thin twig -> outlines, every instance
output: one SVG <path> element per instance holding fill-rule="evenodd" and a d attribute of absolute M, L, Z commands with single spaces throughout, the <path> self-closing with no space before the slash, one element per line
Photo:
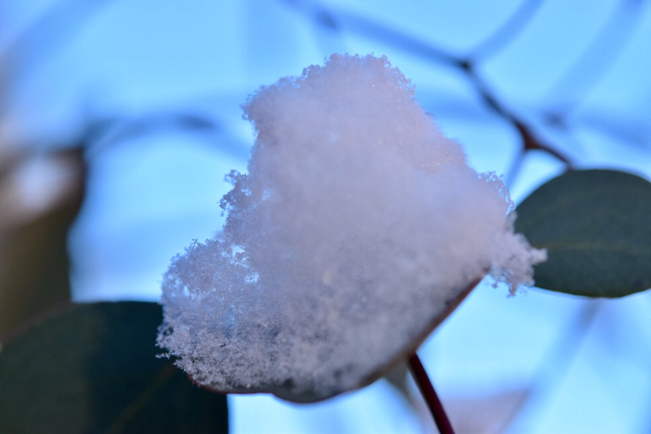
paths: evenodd
<path fill-rule="evenodd" d="M 518 149 L 509 169 L 508 173 L 506 177 L 506 185 L 510 190 L 513 186 L 515 180 L 519 174 L 521 169 L 524 162 L 525 153 L 522 149 Z"/>
<path fill-rule="evenodd" d="M 504 21 L 502 25 L 473 49 L 468 56 L 474 60 L 485 59 L 492 56 L 514 40 L 517 35 L 524 30 L 533 18 L 543 2 L 542 0 L 526 0 Z"/>
<path fill-rule="evenodd" d="M 279 0 L 283 3 L 305 15 L 315 23 L 330 30 L 334 29 L 343 30 L 385 43 L 406 52 L 432 60 L 440 64 L 455 66 L 459 59 L 446 50 L 423 41 L 419 38 L 380 23 L 363 15 L 323 6 L 319 2 L 313 1 Z"/>
<path fill-rule="evenodd" d="M 431 412 L 437 426 L 441 434 L 455 434 L 448 417 L 436 392 L 417 354 L 415 352 L 409 359 L 410 370 Z"/>
<path fill-rule="evenodd" d="M 550 101 L 546 105 L 551 106 L 552 119 L 557 118 L 564 119 L 584 99 L 589 92 L 609 70 L 617 58 L 624 50 L 642 16 L 640 12 L 643 2 L 632 0 L 620 0 L 619 4 L 590 44 L 581 55 L 577 56 L 576 60 L 556 83 L 545 100 Z"/>
<path fill-rule="evenodd" d="M 489 108 L 514 126 L 518 132 L 522 140 L 521 145 L 522 149 L 525 153 L 531 150 L 541 150 L 553 156 L 566 165 L 569 169 L 573 168 L 573 163 L 569 158 L 551 146 L 541 141 L 528 126 L 502 103 L 497 98 L 476 71 L 473 62 L 467 61 L 463 63 L 463 70 L 488 108 Z"/>

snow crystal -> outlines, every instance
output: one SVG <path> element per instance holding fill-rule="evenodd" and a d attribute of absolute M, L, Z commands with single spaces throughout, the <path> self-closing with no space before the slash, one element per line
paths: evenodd
<path fill-rule="evenodd" d="M 228 220 L 217 238 L 193 245 L 174 259 L 163 280 L 164 321 L 157 341 L 196 382 L 226 392 L 269 392 L 293 401 L 316 401 L 368 384 L 407 350 L 414 350 L 453 301 L 470 283 L 490 272 L 496 280 L 510 284 L 513 292 L 518 285 L 532 283 L 532 264 L 544 259 L 544 252 L 532 249 L 522 235 L 514 234 L 512 205 L 502 181 L 493 175 L 479 175 L 467 165 L 461 145 L 445 137 L 414 99 L 414 87 L 385 57 L 334 55 L 322 66 L 309 66 L 300 77 L 283 78 L 269 87 L 261 87 L 243 106 L 245 117 L 255 125 L 257 137 L 246 175 L 233 172 L 226 177 L 234 187 L 221 201 Z"/>

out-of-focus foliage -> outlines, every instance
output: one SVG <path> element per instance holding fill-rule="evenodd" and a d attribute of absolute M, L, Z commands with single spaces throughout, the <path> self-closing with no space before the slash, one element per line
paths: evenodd
<path fill-rule="evenodd" d="M 95 432 L 118 433 L 228 433 L 228 415 L 225 395 L 218 395 L 199 388 L 190 382 L 184 373 L 175 367 L 169 359 L 155 357 L 159 352 L 155 345 L 156 329 L 162 318 L 161 306 L 153 303 L 135 302 L 121 302 L 80 305 L 70 305 L 57 315 L 40 322 L 27 332 L 14 338 L 2 348 L 0 355 L 0 433 L 84 433 Z"/>
<path fill-rule="evenodd" d="M 649 222 L 651 214 L 651 183 L 638 176 L 613 170 L 579 170 L 568 172 L 547 182 L 536 190 L 517 207 L 516 229 L 524 234 L 535 247 L 548 249 L 548 261 L 535 267 L 535 279 L 538 287 L 571 294 L 598 297 L 620 297 L 651 288 L 651 226 Z"/>

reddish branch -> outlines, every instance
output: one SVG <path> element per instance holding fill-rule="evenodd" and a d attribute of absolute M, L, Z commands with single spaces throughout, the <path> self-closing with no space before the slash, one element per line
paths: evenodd
<path fill-rule="evenodd" d="M 472 83 L 487 107 L 514 126 L 520 135 L 522 142 L 522 150 L 525 153 L 531 150 L 540 150 L 546 152 L 565 164 L 570 170 L 573 166 L 570 159 L 552 147 L 538 139 L 531 129 L 520 119 L 515 114 L 509 110 L 501 103 L 475 71 L 474 64 L 468 60 L 460 60 L 457 65 L 460 69 L 464 71 L 468 78 Z"/>
<path fill-rule="evenodd" d="M 438 428 L 441 434 L 454 434 L 454 431 L 440 400 L 417 354 L 415 352 L 409 359 L 409 366 L 415 380 L 430 410 Z"/>

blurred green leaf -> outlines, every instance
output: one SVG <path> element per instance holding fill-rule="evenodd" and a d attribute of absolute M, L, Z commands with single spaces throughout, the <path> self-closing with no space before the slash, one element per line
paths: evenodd
<path fill-rule="evenodd" d="M 651 288 L 651 183 L 639 176 L 612 170 L 582 170 L 568 172 L 542 185 L 520 204 L 517 209 L 518 217 L 515 230 L 523 233 L 534 247 L 548 249 L 548 261 L 536 266 L 534 277 L 538 287 L 571 294 L 595 297 L 621 297 Z"/>
<path fill-rule="evenodd" d="M 155 303 L 121 302 L 71 306 L 62 313 L 42 322 L 8 343 L 0 353 L 0 433 L 163 433 L 225 433 L 229 430 L 226 397 L 203 390 L 192 384 L 185 374 L 168 360 L 155 357 L 162 351 L 155 346 L 157 327 L 162 321 L 162 308 Z"/>

